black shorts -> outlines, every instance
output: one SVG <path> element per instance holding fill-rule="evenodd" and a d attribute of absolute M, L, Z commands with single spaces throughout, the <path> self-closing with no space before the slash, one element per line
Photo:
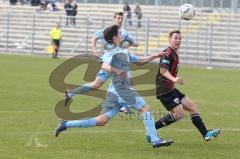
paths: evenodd
<path fill-rule="evenodd" d="M 170 92 L 168 93 L 157 97 L 168 111 L 169 111 L 178 105 L 181 104 L 181 100 L 185 97 L 185 94 L 181 93 L 180 91 L 175 88 L 176 89 L 174 89 Z"/>
<path fill-rule="evenodd" d="M 53 39 L 53 44 L 59 47 L 60 47 L 60 40 Z"/>

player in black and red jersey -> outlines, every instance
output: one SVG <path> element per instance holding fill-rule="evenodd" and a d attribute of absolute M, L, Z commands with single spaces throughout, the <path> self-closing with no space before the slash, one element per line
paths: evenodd
<path fill-rule="evenodd" d="M 177 89 L 175 87 L 175 83 L 178 84 L 183 85 L 183 81 L 181 77 L 177 76 L 179 65 L 178 50 L 181 44 L 181 34 L 179 30 L 174 30 L 169 33 L 169 42 L 170 46 L 163 51 L 169 55 L 160 59 L 158 75 L 156 77 L 156 97 L 161 101 L 164 106 L 170 113 L 164 116 L 158 120 L 155 124 L 156 129 L 162 128 L 175 122 L 183 118 L 184 116 L 184 110 L 189 111 L 193 123 L 202 135 L 205 141 L 207 141 L 215 137 L 220 133 L 220 129 L 208 130 L 206 128 L 204 122 L 203 122 L 197 109 L 197 105 L 194 103 L 187 97 Z M 147 140 L 150 140 L 147 134 Z"/>

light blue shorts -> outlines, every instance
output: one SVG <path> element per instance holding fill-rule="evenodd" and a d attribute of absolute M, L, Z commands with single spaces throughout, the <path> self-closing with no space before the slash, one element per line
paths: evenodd
<path fill-rule="evenodd" d="M 114 117 L 120 110 L 122 107 L 126 107 L 131 106 L 133 109 L 138 110 L 142 108 L 145 104 L 145 102 L 143 98 L 139 96 L 138 95 L 134 90 L 132 93 L 132 94 L 136 93 L 135 96 L 128 96 L 129 94 L 125 96 L 120 98 L 116 95 L 112 93 L 109 92 L 106 97 L 101 106 L 102 108 L 101 114 L 106 114 L 110 119 Z"/>

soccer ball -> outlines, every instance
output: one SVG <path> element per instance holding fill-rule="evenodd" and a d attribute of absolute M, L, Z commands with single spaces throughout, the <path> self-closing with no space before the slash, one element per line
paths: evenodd
<path fill-rule="evenodd" d="M 184 5 L 180 6 L 179 11 L 179 15 L 181 19 L 187 20 L 191 20 L 195 15 L 195 13 L 194 6 L 190 4 L 182 4 Z"/>

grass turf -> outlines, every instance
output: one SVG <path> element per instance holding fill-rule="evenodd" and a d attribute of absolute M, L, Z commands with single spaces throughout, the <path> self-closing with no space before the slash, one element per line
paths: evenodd
<path fill-rule="evenodd" d="M 48 80 L 50 73 L 65 59 L 52 59 L 43 57 L 8 55 L 0 55 L 0 89 L 0 158 L 6 159 L 10 158 L 17 159 L 64 159 L 69 158 L 73 159 L 88 158 L 122 159 L 151 158 L 177 159 L 181 158 L 188 159 L 221 159 L 230 158 L 234 159 L 239 158 L 240 134 L 240 117 L 239 119 L 240 103 L 239 97 L 240 91 L 239 78 L 240 80 L 239 70 L 207 70 L 203 68 L 192 68 L 184 67 L 180 69 L 179 75 L 185 79 L 185 85 L 178 88 L 198 104 L 202 116 L 208 128 L 214 128 L 218 127 L 223 130 L 221 135 L 209 142 L 205 142 L 192 124 L 187 113 L 183 120 L 159 131 L 159 135 L 165 138 L 172 138 L 175 142 L 172 146 L 154 149 L 145 140 L 143 123 L 136 117 L 131 118 L 122 114 L 119 115 L 104 127 L 99 128 L 77 129 L 72 129 L 60 134 L 59 138 L 54 138 L 54 129 L 57 125 L 58 119 L 54 111 L 55 103 L 63 98 L 63 94 L 53 90 L 49 85 Z M 89 106 L 93 106 L 101 100 L 91 97 L 79 96 L 74 99 L 71 110 L 75 112 L 86 110 Z M 77 84 L 82 78 L 85 66 L 80 66 L 71 72 L 66 82 Z M 167 113 L 160 103 L 153 97 L 144 97 L 147 102 L 151 105 L 154 112 Z M 107 87 L 106 83 L 103 88 Z"/>

